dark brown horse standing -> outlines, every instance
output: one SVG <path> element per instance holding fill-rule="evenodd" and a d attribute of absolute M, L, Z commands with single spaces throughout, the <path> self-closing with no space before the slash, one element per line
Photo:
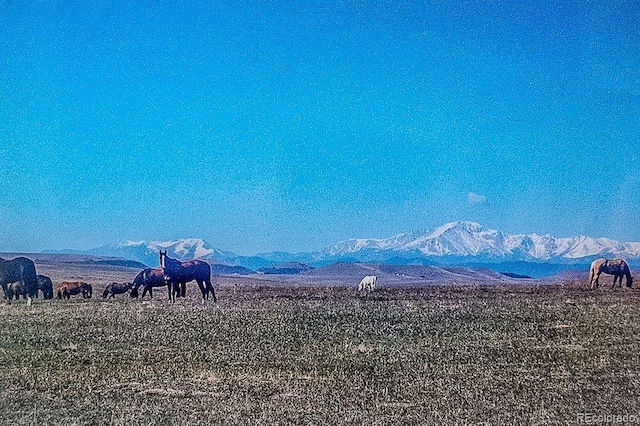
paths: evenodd
<path fill-rule="evenodd" d="M 27 304 L 31 305 L 32 298 L 37 296 L 38 289 L 36 269 L 33 261 L 25 257 L 18 257 L 11 260 L 0 259 L 0 285 L 2 285 L 5 297 L 11 302 L 11 292 L 8 285 L 17 281 L 22 292 L 27 297 Z"/>
<path fill-rule="evenodd" d="M 603 273 L 614 275 L 613 286 L 614 288 L 616 285 L 616 281 L 619 281 L 619 286 L 622 287 L 622 277 L 626 276 L 626 286 L 631 288 L 633 280 L 628 264 L 622 259 L 607 259 L 601 258 L 592 262 L 590 269 L 590 285 L 591 289 L 599 287 L 599 276 Z"/>
<path fill-rule="evenodd" d="M 160 267 L 164 269 L 165 273 L 173 282 L 180 283 L 186 283 L 195 280 L 202 294 L 202 303 L 208 298 L 210 293 L 215 304 L 217 300 L 214 289 L 211 283 L 211 268 L 208 263 L 197 259 L 182 262 L 167 256 L 167 251 L 160 251 Z"/>

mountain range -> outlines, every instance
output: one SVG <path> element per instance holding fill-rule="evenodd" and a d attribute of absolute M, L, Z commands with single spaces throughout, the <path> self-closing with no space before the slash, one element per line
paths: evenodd
<path fill-rule="evenodd" d="M 242 256 L 229 251 L 223 251 L 198 238 L 190 238 L 173 241 L 126 241 L 89 250 L 81 253 L 102 256 L 119 257 L 140 262 L 150 266 L 158 266 L 158 251 L 167 250 L 170 256 L 181 260 L 196 258 L 206 259 L 214 264 L 238 266 L 250 271 L 273 268 L 280 264 L 295 262 L 317 267 L 339 262 L 370 262 L 403 265 L 411 264 L 430 265 L 458 265 L 489 268 L 497 271 L 539 276 L 549 275 L 565 270 L 584 268 L 594 259 L 600 257 L 623 257 L 632 264 L 640 262 L 640 242 L 621 242 L 606 238 L 597 238 L 582 236 L 561 238 L 550 235 L 526 234 L 509 234 L 485 227 L 475 222 L 461 221 L 448 223 L 431 230 L 399 234 L 388 238 L 378 239 L 351 239 L 339 242 L 316 252 L 302 253 L 270 252 L 252 256 Z M 59 252 L 80 253 L 65 250 Z"/>

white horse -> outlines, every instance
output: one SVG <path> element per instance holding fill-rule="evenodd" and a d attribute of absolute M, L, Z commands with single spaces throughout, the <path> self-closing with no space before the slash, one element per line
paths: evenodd
<path fill-rule="evenodd" d="M 371 291 L 375 289 L 377 278 L 376 276 L 365 276 L 361 281 L 359 284 L 358 289 L 359 291 L 368 290 L 366 291 Z"/>

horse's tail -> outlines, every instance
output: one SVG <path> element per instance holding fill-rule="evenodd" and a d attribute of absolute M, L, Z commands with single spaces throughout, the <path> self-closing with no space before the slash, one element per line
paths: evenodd
<path fill-rule="evenodd" d="M 626 277 L 626 285 L 629 289 L 632 285 L 633 277 L 632 277 L 629 266 L 628 265 L 625 261 L 624 264 L 624 273 Z"/>

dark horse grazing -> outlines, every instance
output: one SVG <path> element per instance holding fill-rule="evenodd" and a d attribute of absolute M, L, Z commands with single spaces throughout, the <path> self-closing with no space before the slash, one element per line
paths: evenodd
<path fill-rule="evenodd" d="M 53 299 L 53 284 L 50 278 L 46 276 L 42 275 L 37 275 L 37 289 L 43 293 L 43 299 Z M 27 300 L 27 295 L 23 289 L 22 285 L 18 282 L 15 282 L 8 286 L 9 292 L 8 297 L 10 301 L 14 296 L 17 301 L 21 295 Z M 37 291 L 35 297 L 39 297 Z"/>
<path fill-rule="evenodd" d="M 209 264 L 201 260 L 192 260 L 182 262 L 167 256 L 167 251 L 160 251 L 160 266 L 171 280 L 176 283 L 186 283 L 195 280 L 199 287 L 202 294 L 202 303 L 208 298 L 210 292 L 214 302 L 217 302 L 214 289 L 211 283 L 211 268 Z"/>
<path fill-rule="evenodd" d="M 42 275 L 37 275 L 37 289 L 42 291 L 44 299 L 53 299 L 53 284 L 50 278 L 46 276 Z M 23 290 L 22 285 L 18 282 L 14 282 L 8 286 L 8 299 L 11 300 L 14 296 L 17 301 L 22 294 L 24 299 L 27 299 L 27 294 Z M 37 291 L 35 297 L 39 297 Z"/>
<path fill-rule="evenodd" d="M 604 273 L 614 275 L 613 286 L 614 288 L 616 285 L 616 281 L 619 281 L 619 286 L 622 287 L 622 277 L 626 276 L 626 286 L 630 288 L 632 285 L 633 278 L 632 278 L 628 264 L 622 259 L 605 259 L 601 258 L 592 262 L 590 269 L 590 285 L 591 289 L 598 288 L 599 284 L 598 280 L 601 273 Z"/>
<path fill-rule="evenodd" d="M 37 282 L 37 276 L 35 266 L 32 260 L 24 257 L 18 257 L 11 260 L 0 259 L 0 284 L 3 288 L 4 294 L 10 304 L 12 293 L 8 285 L 17 281 L 22 292 L 27 297 L 27 304 L 30 305 L 33 297 L 37 296 L 38 287 Z"/>
<path fill-rule="evenodd" d="M 43 294 L 44 299 L 53 299 L 53 284 L 51 280 L 48 276 L 42 275 L 37 275 L 37 284 L 38 290 L 40 290 Z"/>
<path fill-rule="evenodd" d="M 106 287 L 103 293 L 103 298 L 114 298 L 118 294 L 123 294 L 132 289 L 134 283 L 119 283 L 113 282 Z"/>
<path fill-rule="evenodd" d="M 92 286 L 84 282 L 69 282 L 65 281 L 59 286 L 57 294 L 59 299 L 65 299 L 69 300 L 71 295 L 76 295 L 82 293 L 83 298 L 92 298 Z"/>
<path fill-rule="evenodd" d="M 175 295 L 179 292 L 178 283 L 175 283 L 167 276 L 162 268 L 146 268 L 139 273 L 134 279 L 131 290 L 130 297 L 138 297 L 139 295 L 138 291 L 141 286 L 143 287 L 143 292 L 141 297 L 145 296 L 148 291 L 153 298 L 152 287 L 160 287 L 167 286 L 170 301 L 175 301 Z"/>

